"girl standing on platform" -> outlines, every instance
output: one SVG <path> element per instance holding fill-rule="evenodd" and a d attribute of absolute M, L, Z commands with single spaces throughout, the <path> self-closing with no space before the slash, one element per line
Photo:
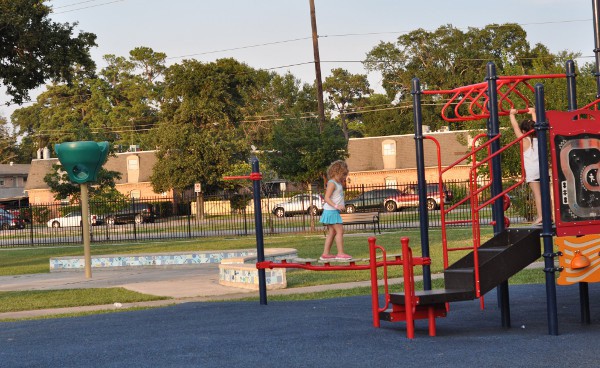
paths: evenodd
<path fill-rule="evenodd" d="M 328 232 L 325 241 L 323 253 L 319 259 L 323 261 L 342 260 L 348 260 L 353 257 L 344 253 L 343 246 L 343 227 L 340 212 L 345 210 L 344 193 L 343 185 L 346 181 L 348 170 L 347 164 L 343 160 L 339 160 L 332 163 L 329 167 L 327 171 L 328 180 L 324 198 L 325 202 L 320 222 L 327 226 Z M 330 254 L 331 249 L 334 239 L 337 247 L 337 255 Z"/>
<path fill-rule="evenodd" d="M 540 180 L 539 158 L 538 153 L 538 145 L 535 132 L 522 140 L 523 150 L 523 164 L 525 171 L 526 181 L 530 186 L 534 196 L 537 216 L 532 225 L 542 225 L 542 204 Z M 531 119 L 525 119 L 519 124 L 515 116 L 519 112 L 515 109 L 510 109 L 510 121 L 517 138 L 519 138 L 529 131 L 534 130 L 535 120 L 535 108 L 529 108 L 527 112 L 531 115 Z"/>

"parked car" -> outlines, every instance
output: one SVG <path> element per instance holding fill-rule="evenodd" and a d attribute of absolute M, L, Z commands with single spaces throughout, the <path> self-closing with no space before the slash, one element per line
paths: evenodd
<path fill-rule="evenodd" d="M 140 224 L 145 223 L 154 222 L 156 217 L 153 205 L 149 203 L 139 203 L 129 204 L 126 208 L 110 212 L 102 217 L 99 220 L 109 226 L 117 224 L 132 223 Z"/>
<path fill-rule="evenodd" d="M 278 217 L 291 216 L 295 214 L 299 214 L 306 213 L 313 216 L 319 215 L 323 209 L 324 199 L 321 195 L 315 194 L 312 195 L 312 201 L 310 195 L 306 194 L 299 194 L 292 197 L 287 201 L 277 204 L 273 207 L 272 212 L 274 214 Z"/>
<path fill-rule="evenodd" d="M 384 208 L 385 199 L 390 197 L 399 195 L 401 192 L 397 189 L 388 188 L 384 189 L 377 189 L 365 192 L 353 199 L 346 201 L 346 213 L 354 213 L 361 210 L 366 209 L 374 209 L 383 210 Z"/>
<path fill-rule="evenodd" d="M 21 229 L 25 228 L 25 224 L 23 220 L 16 217 L 8 213 L 4 213 L 6 214 L 0 214 L 0 229 L 2 230 L 15 229 Z"/>
<path fill-rule="evenodd" d="M 47 222 L 47 226 L 50 227 L 56 228 L 74 226 L 82 226 L 82 216 L 80 211 L 76 211 L 65 214 L 64 216 L 51 219 Z M 97 215 L 90 214 L 90 218 L 89 221 L 90 225 L 96 225 L 97 219 Z"/>
<path fill-rule="evenodd" d="M 415 207 L 419 207 L 418 184 L 408 185 L 404 191 L 397 195 L 385 199 L 385 207 L 386 211 L 391 212 L 405 208 Z M 427 184 L 427 208 L 430 210 L 434 210 L 439 209 L 442 199 L 439 191 L 439 187 L 438 183 Z M 446 188 L 444 183 L 442 189 L 444 193 L 445 203 L 450 201 L 454 198 L 452 192 Z"/>

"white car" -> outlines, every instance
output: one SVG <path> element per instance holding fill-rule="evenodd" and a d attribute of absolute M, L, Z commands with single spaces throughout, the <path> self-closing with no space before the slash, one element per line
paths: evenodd
<path fill-rule="evenodd" d="M 313 194 L 312 197 L 306 194 L 301 194 L 291 197 L 288 201 L 275 205 L 272 210 L 272 213 L 278 217 L 291 216 L 295 214 L 300 214 L 305 213 L 309 215 L 316 216 L 323 211 L 324 198 L 321 195 Z"/>
<path fill-rule="evenodd" d="M 76 226 L 82 226 L 82 219 L 81 212 L 71 212 L 62 217 L 59 217 L 51 219 L 47 222 L 47 226 L 55 228 L 63 227 Z M 97 215 L 90 215 L 90 219 L 89 221 L 90 225 L 96 225 Z"/>

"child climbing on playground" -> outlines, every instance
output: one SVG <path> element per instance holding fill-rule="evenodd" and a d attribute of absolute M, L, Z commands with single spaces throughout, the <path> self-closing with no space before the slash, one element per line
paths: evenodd
<path fill-rule="evenodd" d="M 340 212 L 345 210 L 344 193 L 343 185 L 346 181 L 348 170 L 347 164 L 341 160 L 337 160 L 330 165 L 327 171 L 328 180 L 324 197 L 325 203 L 323 206 L 323 211 L 320 222 L 327 226 L 328 232 L 325 240 L 324 249 L 322 254 L 320 260 L 324 261 L 339 260 L 348 260 L 353 257 L 344 253 L 343 244 L 343 227 Z M 337 247 L 337 255 L 330 254 L 331 249 L 334 239 Z"/>
<path fill-rule="evenodd" d="M 536 218 L 533 222 L 533 225 L 542 225 L 542 203 L 540 181 L 539 161 L 538 152 L 538 145 L 535 130 L 532 134 L 522 140 L 523 148 L 523 163 L 525 171 L 526 181 L 529 184 L 534 196 L 536 211 Z M 527 112 L 531 115 L 531 119 L 526 119 L 518 123 L 515 115 L 519 112 L 515 109 L 511 109 L 509 114 L 511 124 L 517 138 L 519 138 L 528 132 L 534 130 L 534 126 L 536 117 L 534 108 L 529 108 Z"/>

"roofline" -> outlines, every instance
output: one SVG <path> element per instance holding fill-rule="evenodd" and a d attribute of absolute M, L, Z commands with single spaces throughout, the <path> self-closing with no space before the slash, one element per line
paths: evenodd
<path fill-rule="evenodd" d="M 416 135 L 413 133 L 409 134 L 397 135 L 379 136 L 373 137 L 349 138 L 349 140 L 361 140 L 378 139 L 406 137 L 413 137 Z M 453 131 L 447 131 L 441 132 L 437 131 L 435 132 L 423 133 L 423 135 L 434 135 L 441 134 L 462 133 L 468 133 L 471 131 L 469 130 L 455 130 Z"/>

